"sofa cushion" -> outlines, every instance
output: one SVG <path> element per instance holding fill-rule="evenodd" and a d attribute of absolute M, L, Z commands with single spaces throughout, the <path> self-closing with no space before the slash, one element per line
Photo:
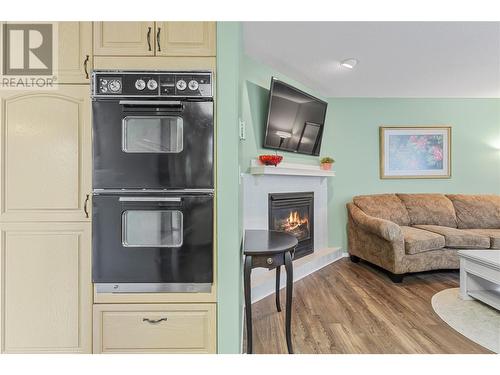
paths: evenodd
<path fill-rule="evenodd" d="M 488 236 L 490 239 L 490 248 L 493 249 L 500 249 L 500 229 L 466 229 L 463 231 L 471 232 L 479 235 Z"/>
<path fill-rule="evenodd" d="M 431 225 L 415 225 L 416 228 L 427 230 L 444 236 L 445 240 L 445 246 L 449 248 L 455 248 L 486 249 L 490 248 L 490 239 L 489 237 L 472 232 L 443 226 Z"/>
<path fill-rule="evenodd" d="M 415 254 L 427 251 L 439 249 L 443 248 L 445 245 L 445 238 L 441 235 L 433 232 L 412 227 L 405 226 L 401 226 L 402 234 L 403 232 L 405 250 L 406 254 Z"/>
<path fill-rule="evenodd" d="M 354 204 L 360 208 L 367 215 L 391 221 L 399 225 L 410 225 L 410 219 L 407 210 L 399 198 L 394 194 L 378 194 L 374 195 L 367 195 L 355 196 L 353 199 Z"/>
<path fill-rule="evenodd" d="M 457 224 L 459 229 L 475 229 L 479 228 L 500 229 L 500 195 L 467 195 L 458 194 L 454 195 L 446 195 L 452 202 L 454 206 L 457 218 Z"/>
<path fill-rule="evenodd" d="M 455 228 L 457 227 L 455 211 L 452 202 L 442 194 L 397 194 L 405 206 L 408 212 L 412 226 L 417 225 L 435 225 Z"/>

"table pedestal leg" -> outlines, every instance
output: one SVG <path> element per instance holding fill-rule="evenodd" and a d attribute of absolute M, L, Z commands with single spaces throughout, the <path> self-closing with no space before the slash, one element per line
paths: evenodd
<path fill-rule="evenodd" d="M 291 336 L 291 310 L 292 306 L 293 284 L 293 268 L 291 256 L 290 252 L 285 252 L 284 256 L 285 260 L 285 267 L 287 275 L 286 284 L 287 282 L 286 289 L 286 336 L 287 346 L 289 354 L 293 354 L 293 350 Z"/>
<path fill-rule="evenodd" d="M 252 266 L 252 256 L 245 256 L 244 271 L 244 284 L 245 306 L 246 327 L 247 339 L 247 354 L 252 354 L 252 323 L 251 300 L 251 278 L 250 278 Z"/>
<path fill-rule="evenodd" d="M 281 266 L 278 266 L 276 269 L 276 290 L 275 294 L 276 298 L 276 303 L 277 311 L 280 312 L 281 312 L 280 298 L 280 272 Z"/>

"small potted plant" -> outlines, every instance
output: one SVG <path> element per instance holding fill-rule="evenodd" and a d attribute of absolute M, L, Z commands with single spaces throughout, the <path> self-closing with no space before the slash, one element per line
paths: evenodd
<path fill-rule="evenodd" d="M 320 160 L 320 165 L 321 169 L 326 170 L 331 170 L 332 166 L 332 165 L 335 161 L 333 158 L 329 157 L 322 157 Z"/>

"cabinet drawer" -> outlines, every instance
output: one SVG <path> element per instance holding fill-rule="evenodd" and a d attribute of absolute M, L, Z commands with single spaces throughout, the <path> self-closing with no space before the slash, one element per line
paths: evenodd
<path fill-rule="evenodd" d="M 105 305 L 94 305 L 94 353 L 128 353 L 133 352 L 144 353 L 216 353 L 216 332 L 215 328 L 216 310 L 215 304 L 107 304 Z"/>

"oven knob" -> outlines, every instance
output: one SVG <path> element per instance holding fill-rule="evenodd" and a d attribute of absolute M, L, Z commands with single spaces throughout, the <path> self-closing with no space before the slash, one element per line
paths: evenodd
<path fill-rule="evenodd" d="M 182 80 L 177 81 L 176 86 L 177 89 L 181 91 L 182 91 L 186 89 L 187 85 L 185 81 L 181 79 Z"/>
<path fill-rule="evenodd" d="M 142 90 L 144 89 L 146 85 L 144 80 L 140 79 L 139 79 L 135 82 L 135 86 L 137 90 Z"/>
<path fill-rule="evenodd" d="M 111 80 L 108 85 L 109 90 L 114 93 L 122 91 L 121 90 L 121 82 L 118 80 Z"/>
<path fill-rule="evenodd" d="M 197 81 L 195 80 L 191 80 L 188 85 L 189 89 L 192 91 L 196 91 L 198 89 L 199 85 Z"/>
<path fill-rule="evenodd" d="M 147 82 L 147 86 L 149 90 L 155 90 L 158 86 L 158 84 L 156 80 L 150 80 Z"/>

